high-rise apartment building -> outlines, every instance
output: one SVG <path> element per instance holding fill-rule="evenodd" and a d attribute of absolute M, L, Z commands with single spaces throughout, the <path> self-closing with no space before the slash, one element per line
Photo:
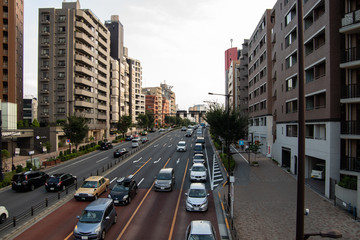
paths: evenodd
<path fill-rule="evenodd" d="M 340 50 L 341 36 L 339 32 L 341 20 L 339 1 L 309 0 L 303 2 L 304 24 L 303 32 L 304 48 L 304 66 L 305 114 L 305 138 L 305 178 L 311 178 L 311 170 L 318 166 L 325 166 L 325 196 L 329 197 L 330 193 L 331 179 L 339 179 L 340 155 L 340 119 L 341 115 L 340 106 L 341 73 L 339 68 L 340 62 Z M 298 25 L 296 0 L 278 1 L 272 10 L 271 17 L 273 24 L 271 35 L 272 50 L 271 59 L 273 69 L 271 75 L 273 103 L 272 113 L 274 120 L 274 142 L 272 156 L 296 175 L 298 162 L 298 75 L 298 44 L 297 29 Z"/>
<path fill-rule="evenodd" d="M 175 92 L 172 91 L 173 86 L 171 86 L 165 83 L 165 80 L 164 83 L 161 83 L 160 86 L 162 89 L 162 93 L 163 97 L 167 99 L 169 102 L 169 115 L 174 116 L 176 115 L 176 105 Z"/>
<path fill-rule="evenodd" d="M 341 90 L 341 136 L 341 147 L 340 151 L 341 155 L 340 168 L 340 174 L 344 177 L 350 177 L 355 182 L 357 187 L 355 190 L 351 190 L 356 197 L 353 198 L 352 206 L 356 206 L 358 217 L 360 214 L 360 66 L 359 62 L 360 58 L 360 5 L 358 1 L 352 0 L 354 1 L 339 1 L 342 5 L 340 9 L 343 9 L 340 30 L 341 35 L 344 37 L 343 42 L 344 49 L 342 52 L 340 66 L 342 72 L 340 80 L 342 84 Z M 351 203 L 351 201 L 343 196 L 336 196 L 346 202 Z"/>
<path fill-rule="evenodd" d="M 252 35 L 249 40 L 248 49 L 248 99 L 249 125 L 249 140 L 253 142 L 258 141 L 262 144 L 260 152 L 264 154 L 270 155 L 273 142 L 272 135 L 272 127 L 273 123 L 272 112 L 272 85 L 271 74 L 272 70 L 271 53 L 271 32 L 273 24 L 270 18 L 271 10 L 267 9 L 261 18 Z"/>
<path fill-rule="evenodd" d="M 241 53 L 239 57 L 239 64 L 236 65 L 235 80 L 236 78 L 235 85 L 235 107 L 239 109 L 240 113 L 244 116 L 248 116 L 248 41 L 250 40 L 245 39 L 243 44 L 242 45 Z"/>
<path fill-rule="evenodd" d="M 229 69 L 228 70 L 228 75 L 227 79 L 228 81 L 228 85 L 227 87 L 228 91 L 229 92 L 225 93 L 229 95 L 229 105 L 230 109 L 236 109 L 236 88 L 239 75 L 239 69 L 238 69 L 240 62 L 239 60 L 233 60 L 230 65 Z"/>
<path fill-rule="evenodd" d="M 145 96 L 142 92 L 142 69 L 141 64 L 139 60 L 130 58 L 128 56 L 127 61 L 128 65 L 129 63 L 129 81 L 130 103 L 130 112 L 129 112 L 132 117 L 132 122 L 135 123 L 137 122 L 137 118 L 139 114 L 145 114 Z"/>
<path fill-rule="evenodd" d="M 154 123 L 155 127 L 159 127 L 160 126 L 164 123 L 163 118 L 163 111 L 162 113 L 163 108 L 162 105 L 163 101 L 162 88 L 160 87 L 148 87 L 142 89 L 142 93 L 145 95 L 146 101 L 146 110 L 153 113 L 154 115 Z"/>
<path fill-rule="evenodd" d="M 79 1 L 76 2 L 62 2 L 62 9 L 46 8 L 39 9 L 39 43 L 38 66 L 38 81 L 39 121 L 44 124 L 56 122 L 58 120 L 64 120 L 68 117 L 74 115 L 85 117 L 89 122 L 89 136 L 93 136 L 96 139 L 101 139 L 108 136 L 110 127 L 109 123 L 110 79 L 110 32 L 95 15 L 90 9 L 80 9 Z"/>
<path fill-rule="evenodd" d="M 238 50 L 236 47 L 232 47 L 232 48 L 226 50 L 225 53 L 225 94 L 229 94 L 230 89 L 229 88 L 229 73 L 232 62 L 237 60 L 238 58 Z M 226 106 L 227 106 L 228 102 L 225 102 Z"/>
<path fill-rule="evenodd" d="M 38 99 L 32 96 L 25 96 L 25 97 L 23 100 L 23 120 L 25 125 L 25 121 L 27 121 L 29 125 L 36 119 L 37 121 L 38 117 L 37 115 L 38 107 Z"/>
<path fill-rule="evenodd" d="M 2 29 L 2 33 L 0 36 L 0 41 L 3 43 L 0 49 L 0 65 L 2 66 L 2 70 L 0 73 L 0 98 L 3 103 L 7 102 L 16 104 L 17 121 L 22 120 L 23 118 L 23 37 L 24 5 L 24 0 L 3 0 L 1 9 L 0 10 L 0 16 L 2 16 L 2 21 L 0 21 L 0 28 Z"/>

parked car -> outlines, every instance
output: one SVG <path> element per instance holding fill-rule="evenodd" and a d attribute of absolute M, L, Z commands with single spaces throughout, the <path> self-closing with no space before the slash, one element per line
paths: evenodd
<path fill-rule="evenodd" d="M 155 191 L 172 191 L 175 184 L 175 178 L 174 169 L 172 168 L 164 168 L 160 170 L 158 174 L 155 178 L 155 183 L 154 185 Z"/>
<path fill-rule="evenodd" d="M 134 197 L 137 193 L 137 189 L 138 187 L 133 175 L 128 175 L 130 176 L 120 178 L 111 190 L 110 195 L 109 193 L 108 198 L 110 198 L 114 200 L 114 204 L 117 205 L 124 205 L 129 204 Z"/>
<path fill-rule="evenodd" d="M 204 220 L 194 220 L 188 225 L 185 236 L 185 240 L 201 239 L 212 240 L 216 240 L 216 232 L 213 226 L 210 221 Z"/>
<path fill-rule="evenodd" d="M 325 166 L 327 165 L 323 164 L 316 164 L 313 168 L 311 172 L 311 178 L 318 179 L 322 180 L 325 179 Z"/>
<path fill-rule="evenodd" d="M 185 152 L 186 150 L 186 142 L 184 141 L 179 141 L 177 145 L 177 151 L 181 151 Z"/>
<path fill-rule="evenodd" d="M 200 143 L 195 143 L 194 150 L 194 154 L 203 154 L 203 145 Z"/>
<path fill-rule="evenodd" d="M 193 164 L 197 163 L 201 163 L 205 165 L 205 159 L 203 154 L 195 154 L 193 157 Z"/>
<path fill-rule="evenodd" d="M 85 180 L 80 188 L 75 192 L 74 197 L 77 200 L 96 200 L 103 192 L 107 192 L 110 183 L 109 179 L 102 176 L 91 176 Z"/>
<path fill-rule="evenodd" d="M 45 184 L 45 188 L 48 192 L 52 191 L 56 191 L 65 190 L 65 188 L 70 186 L 74 184 L 77 180 L 76 176 L 74 176 L 71 174 L 62 173 L 58 173 L 50 176 L 47 180 Z"/>
<path fill-rule="evenodd" d="M 132 141 L 132 148 L 140 147 L 139 146 L 139 139 L 138 138 L 134 138 Z"/>
<path fill-rule="evenodd" d="M 106 150 L 114 148 L 113 147 L 112 143 L 110 142 L 103 142 L 102 144 L 101 142 L 100 150 Z"/>
<path fill-rule="evenodd" d="M 208 198 L 206 198 L 210 195 L 206 192 L 205 184 L 201 183 L 192 183 L 188 191 L 188 192 L 184 194 L 187 196 L 186 205 L 186 210 L 189 211 L 207 211 L 208 209 Z"/>
<path fill-rule="evenodd" d="M 194 163 L 192 167 L 190 169 L 190 181 L 206 181 L 207 177 L 207 170 L 203 163 Z"/>
<path fill-rule="evenodd" d="M 0 206 L 0 224 L 5 222 L 9 215 L 7 210 L 4 206 Z"/>
<path fill-rule="evenodd" d="M 142 137 L 141 140 L 142 143 L 145 143 L 149 141 L 150 140 L 146 137 Z"/>
<path fill-rule="evenodd" d="M 110 228 L 114 224 L 117 222 L 117 214 L 112 200 L 107 198 L 101 198 L 89 204 L 78 218 L 79 220 L 73 231 L 74 239 L 105 239 L 106 233 Z"/>
<path fill-rule="evenodd" d="M 185 126 L 181 128 L 181 131 L 186 131 L 187 129 Z"/>
<path fill-rule="evenodd" d="M 125 138 L 126 141 L 131 141 L 133 138 L 133 136 L 131 135 L 127 135 Z"/>
<path fill-rule="evenodd" d="M 28 171 L 26 172 L 20 173 L 13 175 L 12 182 L 12 189 L 17 191 L 20 190 L 33 190 L 37 187 L 44 185 L 46 181 L 49 177 L 49 175 L 43 172 L 39 171 Z"/>
<path fill-rule="evenodd" d="M 122 149 L 116 149 L 113 154 L 114 158 L 116 158 L 120 157 L 128 152 L 129 151 L 125 148 L 120 148 Z"/>

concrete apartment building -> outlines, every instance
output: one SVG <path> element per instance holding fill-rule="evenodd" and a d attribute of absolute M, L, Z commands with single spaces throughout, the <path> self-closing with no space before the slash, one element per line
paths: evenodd
<path fill-rule="evenodd" d="M 156 128 L 160 126 L 164 123 L 163 114 L 163 109 L 162 105 L 163 101 L 162 88 L 160 87 L 148 87 L 142 89 L 142 93 L 145 95 L 146 101 L 146 110 L 153 113 L 154 115 L 154 123 Z"/>
<path fill-rule="evenodd" d="M 245 39 L 243 44 L 242 45 L 241 53 L 239 57 L 239 63 L 235 65 L 236 70 L 235 75 L 235 107 L 237 107 L 242 115 L 247 116 L 248 114 L 248 44 L 249 40 Z"/>
<path fill-rule="evenodd" d="M 17 108 L 16 112 L 18 121 L 23 119 L 23 49 L 23 33 L 24 25 L 23 27 L 24 15 L 24 0 L 3 0 L 1 9 L 0 10 L 0 16 L 2 16 L 2 20 L 0 23 L 0 28 L 2 29 L 2 33 L 0 36 L 0 40 L 2 43 L 2 48 L 0 48 L 0 65 L 2 66 L 2 70 L 0 73 L 0 98 L 3 103 L 7 102 L 15 104 Z"/>
<path fill-rule="evenodd" d="M 130 111 L 129 113 L 132 118 L 132 123 L 137 123 L 137 118 L 139 114 L 145 114 L 145 96 L 142 92 L 142 69 L 141 64 L 139 60 L 128 57 L 127 58 L 127 62 L 129 65 L 129 80 L 130 102 Z"/>
<path fill-rule="evenodd" d="M 360 43 L 359 39 L 360 29 L 360 6 L 359 1 L 351 0 L 349 1 L 341 1 L 342 7 L 341 25 L 339 31 L 342 37 L 344 37 L 343 42 L 344 48 L 341 59 L 340 66 L 342 72 L 341 77 L 342 89 L 340 102 L 341 102 L 341 137 L 340 151 L 341 155 L 340 168 L 340 174 L 354 178 L 357 184 L 357 188 L 355 191 L 346 189 L 336 186 L 336 197 L 352 205 L 357 207 L 357 215 L 360 215 L 360 133 L 360 90 L 359 85 L 360 80 L 359 76 L 360 70 Z"/>
<path fill-rule="evenodd" d="M 32 96 L 25 96 L 23 100 L 23 117 L 24 125 L 26 120 L 29 124 L 29 125 L 36 119 L 37 121 L 38 117 L 38 113 L 37 115 L 38 107 L 38 101 L 36 97 Z"/>
<path fill-rule="evenodd" d="M 306 132 L 305 149 L 305 178 L 310 178 L 311 170 L 318 165 L 324 165 L 326 170 L 325 175 L 325 196 L 329 197 L 334 187 L 331 179 L 338 180 L 340 163 L 340 97 L 341 77 L 339 65 L 340 61 L 340 49 L 341 38 L 339 31 L 341 21 L 338 1 L 310 0 L 304 2 L 303 8 L 304 30 L 305 110 Z M 280 162 L 282 166 L 289 168 L 292 173 L 297 174 L 298 136 L 298 66 L 297 9 L 295 0 L 277 2 L 271 12 L 271 19 L 274 24 L 271 37 L 272 48 L 271 63 L 273 67 L 271 80 L 273 84 L 272 90 L 274 127 L 273 132 L 274 141 L 272 157 Z"/>
<path fill-rule="evenodd" d="M 227 77 L 228 83 L 227 90 L 228 88 L 227 94 L 229 94 L 229 103 L 230 109 L 236 109 L 237 99 L 237 88 L 236 90 L 237 83 L 239 76 L 239 69 L 240 61 L 238 60 L 233 60 L 232 62 L 231 60 L 230 66 L 227 72 L 228 72 Z M 241 52 L 241 50 L 237 51 L 240 52 Z"/>
<path fill-rule="evenodd" d="M 238 58 L 238 50 L 236 47 L 232 47 L 232 48 L 226 50 L 225 53 L 225 94 L 228 94 L 230 90 L 229 87 L 229 73 L 232 62 L 232 61 L 236 61 Z M 225 103 L 226 107 L 228 103 L 227 100 L 228 99 L 226 99 Z"/>
<path fill-rule="evenodd" d="M 172 91 L 173 86 L 171 86 L 165 83 L 165 80 L 164 83 L 161 83 L 160 86 L 162 89 L 162 93 L 163 97 L 167 99 L 169 102 L 169 115 L 174 116 L 176 115 L 176 105 L 175 92 Z"/>
<path fill-rule="evenodd" d="M 273 122 L 272 111 L 272 80 L 271 41 L 271 31 L 273 27 L 273 23 L 271 21 L 271 10 L 267 9 L 261 18 L 252 35 L 249 40 L 248 47 L 248 104 L 249 121 L 248 140 L 253 142 L 258 141 L 262 144 L 260 152 L 271 157 L 273 140 L 272 131 Z"/>
<path fill-rule="evenodd" d="M 91 10 L 85 9 L 80 9 L 79 1 L 75 2 L 62 2 L 62 9 L 46 8 L 39 9 L 39 43 L 38 66 L 38 79 L 39 121 L 44 124 L 56 122 L 58 120 L 63 120 L 72 115 L 83 116 L 89 120 L 89 130 L 88 137 L 93 136 L 96 140 L 109 137 L 110 95 L 110 33 L 106 27 L 95 15 Z"/>

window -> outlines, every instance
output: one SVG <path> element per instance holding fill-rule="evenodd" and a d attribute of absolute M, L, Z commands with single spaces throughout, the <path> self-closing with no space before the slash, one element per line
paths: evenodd
<path fill-rule="evenodd" d="M 289 35 L 285 37 L 285 48 L 286 48 L 292 44 L 297 38 L 297 36 L 296 27 Z"/>
<path fill-rule="evenodd" d="M 309 28 L 311 25 L 312 27 L 313 21 L 314 23 L 313 18 L 313 14 L 312 12 L 308 14 L 304 19 L 304 26 L 305 30 Z"/>
<path fill-rule="evenodd" d="M 286 57 L 285 63 L 286 61 L 286 69 L 287 69 L 293 66 L 297 63 L 297 52 L 294 53 L 287 58 Z"/>
<path fill-rule="evenodd" d="M 59 38 L 58 41 L 58 43 L 63 44 L 65 43 L 65 38 Z"/>
<path fill-rule="evenodd" d="M 66 16 L 64 15 L 60 15 L 59 18 L 59 22 L 65 22 L 66 18 Z"/>
<path fill-rule="evenodd" d="M 59 49 L 58 54 L 59 55 L 65 55 L 65 49 Z"/>
<path fill-rule="evenodd" d="M 49 101 L 49 96 L 43 96 L 43 103 L 48 103 Z"/>
<path fill-rule="evenodd" d="M 65 89 L 65 84 L 58 84 L 57 86 L 57 90 L 60 91 L 64 91 Z"/>
<path fill-rule="evenodd" d="M 296 15 L 296 9 L 295 4 L 294 6 L 285 17 L 285 26 L 289 25 L 292 20 Z"/>
<path fill-rule="evenodd" d="M 313 124 L 309 124 L 307 125 L 306 126 L 306 136 L 304 137 L 312 139 L 314 138 L 314 126 Z"/>
<path fill-rule="evenodd" d="M 295 76 L 291 78 L 286 80 L 286 91 L 289 91 L 295 89 L 297 86 L 297 76 Z"/>
<path fill-rule="evenodd" d="M 45 78 L 43 79 L 48 78 L 49 78 L 49 72 L 42 72 L 42 78 Z"/>
<path fill-rule="evenodd" d="M 306 97 L 306 109 L 307 111 L 310 110 L 314 109 L 314 96 L 308 96 L 310 97 Z"/>
<path fill-rule="evenodd" d="M 65 108 L 64 107 L 60 107 L 57 109 L 57 113 L 65 113 Z"/>
<path fill-rule="evenodd" d="M 297 125 L 287 125 L 286 128 L 286 136 L 291 137 L 297 137 Z"/>
<path fill-rule="evenodd" d="M 308 41 L 305 45 L 305 54 L 306 56 L 312 53 L 314 49 L 313 45 L 313 41 L 312 40 Z"/>
<path fill-rule="evenodd" d="M 48 56 L 49 54 L 49 49 L 41 49 L 41 55 L 44 56 Z"/>
<path fill-rule="evenodd" d="M 63 33 L 66 31 L 66 27 L 65 26 L 61 26 L 58 28 L 58 32 Z"/>
<path fill-rule="evenodd" d="M 286 102 L 286 113 L 292 113 L 297 112 L 297 100 L 293 100 L 293 101 Z"/>
<path fill-rule="evenodd" d="M 65 66 L 65 60 L 59 60 L 58 62 L 58 66 Z"/>
<path fill-rule="evenodd" d="M 58 96 L 57 99 L 57 101 L 62 102 L 66 101 L 65 100 L 65 96 Z"/>
<path fill-rule="evenodd" d="M 65 72 L 58 72 L 57 77 L 60 78 L 65 78 Z"/>
<path fill-rule="evenodd" d="M 50 27 L 48 26 L 43 26 L 42 29 L 43 29 L 43 33 L 49 33 L 50 31 Z"/>
<path fill-rule="evenodd" d="M 315 69 L 311 68 L 305 71 L 305 75 L 306 83 L 308 83 L 314 80 L 314 70 Z"/>

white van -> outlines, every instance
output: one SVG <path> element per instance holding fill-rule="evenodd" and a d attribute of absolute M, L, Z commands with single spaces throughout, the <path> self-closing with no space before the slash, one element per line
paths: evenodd
<path fill-rule="evenodd" d="M 311 178 L 320 179 L 322 180 L 325 179 L 325 164 L 316 164 L 313 168 L 311 172 Z"/>
<path fill-rule="evenodd" d="M 139 146 L 139 140 L 140 139 L 136 138 L 132 140 L 132 148 L 135 148 Z"/>

